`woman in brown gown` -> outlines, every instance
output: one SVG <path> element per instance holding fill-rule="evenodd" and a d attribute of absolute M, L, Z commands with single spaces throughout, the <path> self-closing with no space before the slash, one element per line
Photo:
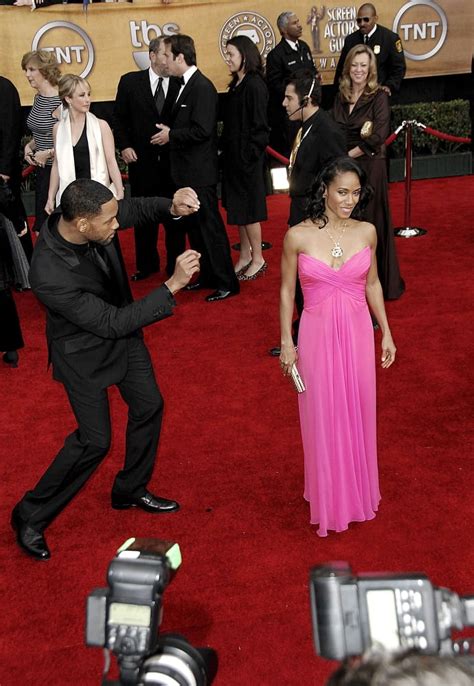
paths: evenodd
<path fill-rule="evenodd" d="M 364 218 L 375 225 L 377 232 L 377 258 L 378 272 L 385 299 L 398 299 L 406 288 L 400 273 L 394 240 L 393 229 L 389 206 L 385 140 L 389 134 L 390 116 L 390 108 L 387 94 L 377 81 L 376 58 L 371 48 L 366 45 L 360 44 L 351 49 L 345 61 L 338 94 L 333 107 L 332 116 L 346 134 L 347 153 L 363 168 L 374 191 L 373 197 L 365 211 Z"/>

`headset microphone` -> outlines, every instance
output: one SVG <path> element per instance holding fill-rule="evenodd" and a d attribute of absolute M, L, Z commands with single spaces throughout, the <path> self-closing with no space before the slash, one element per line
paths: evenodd
<path fill-rule="evenodd" d="M 305 103 L 299 107 L 292 112 L 288 113 L 287 112 L 287 116 L 290 118 L 291 117 L 298 112 L 302 110 L 303 110 L 306 105 L 306 103 Z"/>
<path fill-rule="evenodd" d="M 290 113 L 286 113 L 289 118 L 291 117 L 298 112 L 304 109 L 307 105 L 313 92 L 316 80 L 314 77 L 309 91 L 305 96 L 302 97 L 299 104 L 301 105 L 297 109 Z"/>

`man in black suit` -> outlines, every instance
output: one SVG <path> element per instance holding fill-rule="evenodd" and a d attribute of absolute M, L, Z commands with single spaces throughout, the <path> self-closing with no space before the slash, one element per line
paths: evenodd
<path fill-rule="evenodd" d="M 309 191 L 317 176 L 324 166 L 332 160 L 346 154 L 344 134 L 330 116 L 320 107 L 321 99 L 321 87 L 319 82 L 310 72 L 305 71 L 288 78 L 283 103 L 289 120 L 299 122 L 301 133 L 296 140 L 291 156 L 289 174 L 290 215 L 288 221 L 290 227 L 306 219 L 306 204 Z"/>
<path fill-rule="evenodd" d="M 114 131 L 116 142 L 122 157 L 128 166 L 131 194 L 136 197 L 171 196 L 174 190 L 170 179 L 168 146 L 159 146 L 156 140 L 157 122 L 169 123 L 171 110 L 180 87 L 176 79 L 169 77 L 164 51 L 163 37 L 151 39 L 149 48 L 150 66 L 148 70 L 128 73 L 121 77 L 117 92 L 114 113 Z M 159 270 L 159 257 L 157 248 L 158 224 L 136 224 L 135 229 L 135 251 L 137 272 L 130 277 L 136 282 Z M 169 277 L 173 273 L 177 256 L 185 250 L 185 235 L 177 226 L 175 222 L 164 220 L 167 257 L 166 272 Z"/>
<path fill-rule="evenodd" d="M 178 190 L 172 201 L 162 198 L 134 198 L 117 202 L 107 187 L 88 179 L 79 179 L 70 184 L 63 193 L 60 208 L 49 217 L 35 246 L 30 273 L 31 288 L 47 309 L 47 341 L 54 378 L 63 383 L 78 424 L 77 429 L 66 438 L 64 445 L 35 487 L 26 493 L 13 510 L 12 523 L 20 547 L 31 556 L 43 560 L 51 557 L 43 532 L 85 483 L 109 450 L 111 430 L 107 388 L 116 385 L 129 408 L 125 459 L 123 468 L 116 476 L 112 489 L 112 508 L 127 509 L 135 506 L 152 513 L 171 512 L 180 508 L 177 502 L 152 495 L 146 488 L 152 474 L 161 427 L 163 402 L 140 328 L 170 316 L 175 305 L 173 295 L 186 285 L 199 268 L 199 254 L 191 249 L 178 258 L 174 274 L 162 285 L 138 301 L 133 301 L 123 262 L 116 230 L 138 222 L 160 221 L 167 216 L 181 216 L 197 211 L 199 205 L 196 194 L 190 189 Z"/>
<path fill-rule="evenodd" d="M 286 80 L 297 71 L 304 69 L 310 71 L 314 77 L 318 74 L 308 44 L 301 40 L 303 29 L 299 19 L 293 11 L 285 11 L 278 16 L 277 25 L 282 37 L 277 46 L 268 53 L 266 64 L 266 78 L 269 94 L 268 116 L 271 130 L 270 137 L 270 145 L 285 156 L 289 156 L 298 127 L 289 120 L 282 104 L 285 93 Z"/>
<path fill-rule="evenodd" d="M 389 95 L 398 93 L 406 71 L 406 66 L 402 43 L 399 36 L 387 28 L 377 24 L 378 18 L 375 6 L 370 3 L 365 3 L 359 8 L 356 20 L 359 29 L 346 37 L 336 69 L 334 81 L 334 85 L 338 86 L 346 57 L 351 48 L 359 44 L 368 44 L 374 52 L 377 63 L 378 81 Z"/>
<path fill-rule="evenodd" d="M 214 85 L 196 68 L 196 54 L 193 38 L 182 34 L 165 37 L 165 52 L 170 75 L 178 77 L 181 83 L 179 93 L 171 114 L 171 122 L 169 126 L 160 123 L 161 130 L 156 138 L 161 146 L 169 143 L 171 176 L 175 186 L 193 186 L 201 203 L 199 212 L 185 221 L 191 244 L 201 255 L 201 268 L 199 281 L 189 286 L 190 290 L 207 287 L 216 289 L 204 299 L 209 302 L 222 300 L 239 292 L 239 283 L 234 271 L 226 229 L 219 211 L 217 196 L 218 169 L 216 124 L 217 120 L 218 95 Z"/>
<path fill-rule="evenodd" d="M 326 112 L 320 108 L 321 98 L 321 87 L 319 82 L 310 71 L 302 71 L 287 79 L 283 104 L 289 119 L 299 123 L 301 133 L 297 134 L 290 159 L 289 178 L 290 212 L 288 223 L 290 227 L 302 222 L 307 216 L 306 207 L 309 190 L 323 167 L 332 160 L 346 154 L 344 135 L 338 126 Z M 299 280 L 297 278 L 295 296 L 298 317 L 293 324 L 293 338 L 296 344 L 300 319 L 304 305 L 303 296 Z M 270 355 L 276 356 L 280 355 L 280 346 L 270 349 Z"/>

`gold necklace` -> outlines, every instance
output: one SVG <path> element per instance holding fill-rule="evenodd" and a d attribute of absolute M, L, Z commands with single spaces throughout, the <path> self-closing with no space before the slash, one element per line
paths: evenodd
<path fill-rule="evenodd" d="M 335 258 L 339 258 L 343 256 L 344 251 L 340 244 L 340 242 L 346 230 L 347 226 L 347 222 L 343 222 L 342 231 L 339 237 L 336 239 L 330 234 L 328 226 L 324 227 L 327 234 L 331 241 L 333 242 L 334 246 L 331 251 L 331 255 Z"/>

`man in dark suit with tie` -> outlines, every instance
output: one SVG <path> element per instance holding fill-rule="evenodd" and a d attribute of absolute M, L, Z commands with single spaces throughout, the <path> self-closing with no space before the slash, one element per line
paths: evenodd
<path fill-rule="evenodd" d="M 176 192 L 172 201 L 164 198 L 134 198 L 117 202 L 108 188 L 90 179 L 73 181 L 64 191 L 60 208 L 51 215 L 43 227 L 35 247 L 30 273 L 32 290 L 46 307 L 49 357 L 55 379 L 63 383 L 77 422 L 77 429 L 66 438 L 64 445 L 34 488 L 26 493 L 12 512 L 12 524 L 20 547 L 33 558 L 48 560 L 50 554 L 43 532 L 87 481 L 109 450 L 111 431 L 107 388 L 115 384 L 129 408 L 124 466 L 117 474 L 112 489 L 112 508 L 119 509 L 138 507 L 150 513 L 174 512 L 180 507 L 175 501 L 152 495 L 146 488 L 153 470 L 162 421 L 163 403 L 141 328 L 170 316 L 175 305 L 173 295 L 186 285 L 199 268 L 199 254 L 191 249 L 178 257 L 175 272 L 165 283 L 137 301 L 133 301 L 123 262 L 116 230 L 134 223 L 155 222 L 171 216 L 183 216 L 198 210 L 199 203 L 193 189 L 182 189 Z"/>
<path fill-rule="evenodd" d="M 359 44 L 367 44 L 374 52 L 377 64 L 378 81 L 389 95 L 398 93 L 406 71 L 406 66 L 402 43 L 399 36 L 384 26 L 377 24 L 378 18 L 375 6 L 370 3 L 365 3 L 359 8 L 356 20 L 359 29 L 346 37 L 336 69 L 334 81 L 334 85 L 338 87 L 346 57 L 351 48 Z"/>
<path fill-rule="evenodd" d="M 293 11 L 284 11 L 277 17 L 277 25 L 282 37 L 277 46 L 268 53 L 266 64 L 266 78 L 269 94 L 268 116 L 271 130 L 270 139 L 270 145 L 285 156 L 289 156 L 292 147 L 293 141 L 298 129 L 287 117 L 282 103 L 285 93 L 286 79 L 297 71 L 304 69 L 310 71 L 314 77 L 318 74 L 308 44 L 301 40 L 303 29 L 299 19 Z"/>
<path fill-rule="evenodd" d="M 159 146 L 156 141 L 157 122 L 169 123 L 170 113 L 180 87 L 176 79 L 170 78 L 164 56 L 163 37 L 151 39 L 149 48 L 150 66 L 148 70 L 128 73 L 121 77 L 117 91 L 114 114 L 114 131 L 116 143 L 128 168 L 131 193 L 134 197 L 172 196 L 173 188 L 170 178 L 168 146 Z M 158 225 L 148 223 L 135 225 L 135 236 L 136 272 L 131 278 L 135 281 L 141 280 L 158 271 L 160 267 L 157 247 Z M 174 271 L 176 258 L 185 249 L 185 235 L 177 226 L 175 222 L 164 220 L 166 250 L 167 254 L 166 272 L 169 277 Z"/>
<path fill-rule="evenodd" d="M 191 289 L 210 288 L 216 289 L 204 299 L 209 302 L 222 300 L 239 293 L 239 283 L 234 271 L 226 229 L 219 211 L 217 196 L 218 169 L 216 124 L 217 120 L 218 94 L 212 82 L 197 69 L 194 41 L 190 36 L 178 34 L 165 38 L 165 52 L 169 74 L 181 78 L 180 90 L 171 115 L 170 126 L 160 125 L 161 130 L 156 139 L 161 146 L 169 144 L 171 176 L 175 186 L 191 186 L 197 193 L 200 203 L 200 211 L 183 222 L 189 235 L 191 246 L 201 254 L 201 268 L 199 280 L 187 288 Z"/>

